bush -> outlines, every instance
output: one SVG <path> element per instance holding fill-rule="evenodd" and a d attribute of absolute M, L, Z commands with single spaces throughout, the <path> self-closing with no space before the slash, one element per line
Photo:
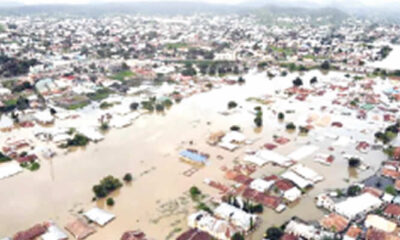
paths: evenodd
<path fill-rule="evenodd" d="M 228 109 L 232 109 L 237 107 L 237 103 L 233 101 L 230 101 L 228 104 Z"/>
<path fill-rule="evenodd" d="M 230 127 L 230 130 L 233 131 L 240 131 L 241 130 L 239 126 L 235 125 L 234 125 Z"/>
<path fill-rule="evenodd" d="M 68 139 L 67 143 L 67 147 L 76 146 L 86 146 L 89 142 L 90 140 L 85 136 L 81 134 L 76 134 L 73 139 Z"/>
<path fill-rule="evenodd" d="M 257 116 L 254 120 L 254 124 L 255 123 L 257 127 L 261 127 L 263 125 L 263 121 L 261 116 Z"/>
<path fill-rule="evenodd" d="M 197 207 L 198 210 L 202 210 L 207 212 L 211 214 L 213 214 L 213 211 L 204 203 L 202 202 L 198 204 Z"/>
<path fill-rule="evenodd" d="M 167 99 L 163 101 L 163 105 L 167 107 L 169 107 L 173 105 L 173 102 L 169 99 Z"/>
<path fill-rule="evenodd" d="M 317 83 L 317 77 L 314 76 L 312 79 L 311 77 L 310 84 L 314 84 Z"/>
<path fill-rule="evenodd" d="M 295 127 L 294 123 L 289 123 L 286 125 L 286 129 L 289 130 L 295 130 L 296 129 L 296 125 Z"/>
<path fill-rule="evenodd" d="M 299 128 L 300 132 L 300 133 L 304 134 L 308 134 L 309 130 L 307 127 L 300 126 Z"/>
<path fill-rule="evenodd" d="M 262 112 L 262 107 L 261 106 L 257 106 L 253 108 L 255 109 L 254 110 L 257 112 Z"/>
<path fill-rule="evenodd" d="M 0 153 L 0 163 L 11 161 L 11 158 L 5 155 L 1 152 Z"/>
<path fill-rule="evenodd" d="M 189 191 L 190 195 L 193 200 L 197 200 L 200 195 L 201 195 L 201 191 L 195 186 L 192 186 Z"/>
<path fill-rule="evenodd" d="M 137 110 L 139 106 L 139 103 L 135 102 L 134 102 L 130 104 L 130 109 L 133 111 Z"/>
<path fill-rule="evenodd" d="M 252 205 L 250 208 L 250 212 L 253 213 L 262 213 L 263 211 L 263 206 L 262 204 L 258 204 L 256 205 Z"/>
<path fill-rule="evenodd" d="M 98 185 L 93 186 L 93 188 L 92 189 L 95 194 L 97 198 L 103 198 L 113 191 L 121 187 L 123 185 L 122 184 L 119 179 L 115 178 L 112 176 L 108 176 L 104 178 L 103 178 Z"/>
<path fill-rule="evenodd" d="M 156 108 L 155 106 L 156 110 L 156 111 L 160 112 L 164 111 L 164 105 L 160 104 L 156 104 Z"/>
<path fill-rule="evenodd" d="M 132 175 L 130 173 L 126 173 L 123 178 L 124 181 L 127 182 L 131 182 L 133 179 Z"/>
<path fill-rule="evenodd" d="M 359 186 L 353 185 L 355 186 L 350 186 L 347 190 L 347 195 L 351 197 L 356 196 L 361 192 L 361 188 Z"/>
<path fill-rule="evenodd" d="M 106 102 L 102 102 L 99 107 L 101 108 L 99 109 L 107 109 L 113 106 L 113 104 L 111 103 Z"/>
<path fill-rule="evenodd" d="M 385 188 L 385 192 L 394 196 L 398 195 L 397 194 L 397 192 L 394 186 L 392 185 L 390 185 Z"/>
<path fill-rule="evenodd" d="M 349 159 L 348 162 L 349 167 L 353 167 L 354 168 L 359 167 L 361 163 L 360 159 L 353 157 Z"/>
<path fill-rule="evenodd" d="M 299 77 L 298 77 L 294 80 L 293 81 L 293 85 L 297 87 L 299 87 L 303 85 L 303 82 L 301 78 Z"/>
<path fill-rule="evenodd" d="M 102 122 L 100 126 L 100 129 L 103 131 L 105 131 L 109 129 L 109 124 L 106 122 Z"/>
<path fill-rule="evenodd" d="M 32 161 L 30 162 L 25 162 L 20 164 L 21 167 L 28 169 L 31 171 L 36 171 L 40 169 L 40 164 L 38 162 Z"/>
<path fill-rule="evenodd" d="M 234 234 L 231 238 L 231 240 L 245 240 L 244 236 L 242 234 L 238 232 Z"/>
<path fill-rule="evenodd" d="M 109 206 L 114 206 L 115 202 L 113 198 L 109 198 L 106 200 L 106 204 Z"/>
<path fill-rule="evenodd" d="M 280 120 L 284 120 L 285 116 L 284 113 L 280 112 L 279 114 L 278 112 L 278 119 Z"/>
<path fill-rule="evenodd" d="M 329 61 L 325 60 L 321 65 L 320 68 L 323 70 L 329 70 L 330 69 L 330 65 Z"/>
<path fill-rule="evenodd" d="M 266 237 L 270 240 L 278 240 L 284 235 L 283 231 L 279 228 L 275 227 L 271 227 L 267 229 L 266 233 Z"/>

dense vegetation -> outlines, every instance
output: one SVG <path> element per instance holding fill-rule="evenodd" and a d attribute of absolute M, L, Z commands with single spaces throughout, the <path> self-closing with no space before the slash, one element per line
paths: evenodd
<path fill-rule="evenodd" d="M 39 64 L 39 62 L 35 59 L 22 59 L 22 60 L 14 58 L 9 57 L 4 55 L 0 55 L 0 76 L 5 77 L 12 77 L 22 75 L 29 73 L 29 71 L 30 67 Z"/>

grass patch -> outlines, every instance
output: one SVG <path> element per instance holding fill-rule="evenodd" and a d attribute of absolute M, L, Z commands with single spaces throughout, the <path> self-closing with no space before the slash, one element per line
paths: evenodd
<path fill-rule="evenodd" d="M 87 106 L 87 104 L 88 106 L 90 102 L 82 102 L 80 103 L 72 104 L 68 106 L 67 107 L 68 110 L 74 110 L 83 108 Z"/>
<path fill-rule="evenodd" d="M 117 80 L 120 81 L 125 81 L 126 79 L 127 78 L 135 76 L 135 75 L 132 71 L 128 70 L 127 71 L 123 71 L 116 74 L 112 76 L 111 75 L 111 79 Z"/>
<path fill-rule="evenodd" d="M 95 93 L 90 93 L 87 95 L 90 99 L 94 101 L 99 101 L 108 98 L 108 97 L 112 92 L 110 89 L 106 88 L 100 88 L 102 89 L 98 89 Z"/>
<path fill-rule="evenodd" d="M 36 171 L 40 169 L 40 164 L 38 162 L 32 161 L 30 162 L 25 162 L 20 164 L 21 167 L 28 169 L 31 171 Z"/>
<path fill-rule="evenodd" d="M 5 155 L 1 152 L 0 153 L 0 163 L 2 163 L 6 162 L 11 161 L 11 158 Z"/>
<path fill-rule="evenodd" d="M 175 49 L 188 47 L 188 44 L 187 43 L 179 42 L 177 43 L 169 43 L 165 44 L 165 47 L 169 49 Z"/>

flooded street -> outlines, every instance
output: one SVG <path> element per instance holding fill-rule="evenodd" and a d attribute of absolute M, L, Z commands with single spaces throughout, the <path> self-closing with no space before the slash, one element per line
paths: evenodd
<path fill-rule="evenodd" d="M 346 148 L 338 148 L 331 152 L 327 150 L 334 140 L 327 139 L 317 142 L 316 137 L 328 132 L 354 139 L 364 139 L 373 140 L 373 129 L 377 127 L 364 121 L 353 120 L 348 117 L 338 115 L 329 109 L 320 114 L 329 115 L 332 119 L 352 123 L 341 129 L 329 127 L 316 127 L 306 138 L 284 130 L 284 124 L 278 122 L 272 111 L 296 110 L 294 114 L 287 114 L 286 122 L 292 121 L 299 125 L 312 112 L 318 113 L 321 106 L 330 105 L 329 95 L 321 97 L 311 97 L 304 102 L 283 100 L 270 105 L 264 105 L 264 126 L 260 132 L 254 131 L 253 115 L 249 112 L 258 104 L 248 98 L 275 94 L 281 90 L 291 86 L 296 74 L 290 74 L 286 77 L 279 77 L 269 80 L 264 73 L 252 73 L 244 77 L 248 80 L 244 85 L 225 86 L 207 93 L 197 94 L 175 105 L 166 114 L 150 114 L 141 116 L 130 126 L 124 129 L 112 130 L 105 135 L 105 140 L 96 144 L 92 143 L 85 148 L 64 155 L 60 155 L 51 160 L 42 160 L 41 169 L 36 172 L 26 172 L 0 182 L 0 188 L 2 203 L 0 207 L 0 236 L 9 235 L 43 221 L 52 220 L 62 227 L 76 216 L 80 210 L 86 210 L 97 204 L 90 201 L 93 196 L 92 187 L 102 178 L 109 175 L 121 178 L 127 172 L 133 173 L 134 181 L 114 194 L 115 207 L 105 207 L 103 202 L 96 203 L 116 215 L 116 219 L 104 228 L 98 228 L 98 233 L 89 238 L 93 240 L 118 239 L 124 231 L 138 229 L 145 231 L 151 238 L 164 239 L 168 236 L 175 237 L 172 232 L 186 229 L 186 216 L 194 211 L 187 195 L 188 188 L 195 185 L 210 196 L 217 195 L 217 191 L 202 183 L 206 177 L 230 185 L 234 184 L 224 178 L 224 174 L 221 170 L 221 166 L 233 166 L 234 159 L 242 161 L 245 149 L 256 150 L 267 142 L 271 142 L 274 135 L 280 135 L 289 138 L 291 142 L 276 149 L 280 154 L 287 155 L 309 142 L 319 147 L 317 153 L 333 153 L 339 155 L 343 152 L 357 154 L 353 143 Z M 280 215 L 266 208 L 262 217 L 265 226 L 282 224 L 292 216 L 299 216 L 306 220 L 316 220 L 323 216 L 323 212 L 315 208 L 314 197 L 327 189 L 344 187 L 368 176 L 376 171 L 385 157 L 380 151 L 372 151 L 362 156 L 371 168 L 363 172 L 349 172 L 347 160 L 338 157 L 331 166 L 323 166 L 309 157 L 300 161 L 326 178 L 301 198 L 300 203 Z M 242 147 L 238 150 L 231 152 L 206 144 L 206 140 L 210 133 L 221 130 L 228 131 L 231 125 L 239 125 L 248 139 L 256 140 L 252 145 Z M 188 147 L 210 154 L 210 162 L 191 177 L 183 176 L 184 172 L 192 167 L 178 160 L 179 151 Z M 311 71 L 302 76 L 307 87 L 310 77 L 317 76 L 320 82 L 344 77 L 344 73 L 334 72 L 324 75 L 318 71 Z M 255 177 L 282 173 L 283 169 L 267 165 L 257 170 Z M 227 116 L 221 115 L 218 111 L 224 111 L 231 100 L 236 101 L 240 107 L 237 112 Z M 31 130 L 24 129 L 12 134 L 33 138 Z M 265 229 L 259 228 L 252 239 L 260 239 Z M 160 211 L 161 205 L 169 209 Z M 361 133 L 361 129 L 368 129 L 365 133 Z M 223 159 L 217 159 L 217 155 L 222 155 Z"/>

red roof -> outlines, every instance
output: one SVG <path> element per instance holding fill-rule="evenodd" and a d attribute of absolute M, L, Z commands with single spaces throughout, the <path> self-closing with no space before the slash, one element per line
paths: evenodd
<path fill-rule="evenodd" d="M 178 237 L 177 236 L 176 240 L 210 240 L 215 239 L 207 233 L 196 229 L 189 229 L 189 230 L 183 233 Z"/>
<path fill-rule="evenodd" d="M 251 183 L 254 179 L 252 179 L 252 178 L 242 174 L 239 174 L 241 175 L 237 175 L 236 178 L 235 176 L 233 180 L 240 183 L 245 184 L 247 185 Z"/>
<path fill-rule="evenodd" d="M 369 229 L 368 230 L 366 236 L 366 240 L 400 240 L 400 238 L 394 235 L 386 233 L 386 232 L 381 231 L 371 228 Z"/>
<path fill-rule="evenodd" d="M 297 236 L 290 234 L 285 233 L 281 238 L 280 240 L 298 240 L 299 238 Z"/>
<path fill-rule="evenodd" d="M 400 189 L 400 179 L 397 179 L 395 182 L 395 189 L 399 191 Z"/>
<path fill-rule="evenodd" d="M 279 179 L 279 177 L 275 175 L 269 175 L 271 176 L 264 177 L 263 180 L 268 181 L 275 181 Z"/>
<path fill-rule="evenodd" d="M 349 222 L 347 219 L 335 213 L 331 213 L 330 215 L 324 217 L 320 222 L 320 224 L 326 229 L 330 229 L 328 230 L 334 229 L 335 232 L 342 232 L 348 226 Z"/>
<path fill-rule="evenodd" d="M 361 234 L 362 230 L 356 226 L 354 225 L 353 225 L 350 227 L 349 228 L 346 233 L 346 235 L 352 238 L 357 239 L 357 237 Z"/>
<path fill-rule="evenodd" d="M 367 192 L 379 198 L 383 195 L 383 192 L 379 189 L 372 187 L 366 187 L 363 189 L 363 193 Z"/>
<path fill-rule="evenodd" d="M 122 235 L 121 240 L 146 240 L 146 238 L 145 234 L 141 231 L 130 231 L 126 232 Z"/>
<path fill-rule="evenodd" d="M 292 184 L 289 180 L 283 179 L 281 179 L 277 181 L 276 180 L 275 185 L 278 189 L 282 191 L 286 191 L 294 187 L 293 182 Z"/>
<path fill-rule="evenodd" d="M 400 178 L 400 172 L 398 171 L 386 168 L 382 168 L 381 173 L 382 175 L 395 179 Z"/>
<path fill-rule="evenodd" d="M 384 213 L 387 215 L 392 216 L 396 216 L 396 217 L 400 216 L 400 206 L 396 204 L 390 204 L 385 208 Z"/>
<path fill-rule="evenodd" d="M 266 143 L 265 145 L 264 143 L 264 148 L 269 149 L 267 150 L 272 150 L 276 148 L 277 146 L 277 145 L 270 143 Z"/>
<path fill-rule="evenodd" d="M 14 235 L 13 240 L 32 240 L 38 237 L 43 234 L 47 231 L 47 227 L 43 224 L 38 224 L 29 229 L 28 230 L 19 232 Z"/>

